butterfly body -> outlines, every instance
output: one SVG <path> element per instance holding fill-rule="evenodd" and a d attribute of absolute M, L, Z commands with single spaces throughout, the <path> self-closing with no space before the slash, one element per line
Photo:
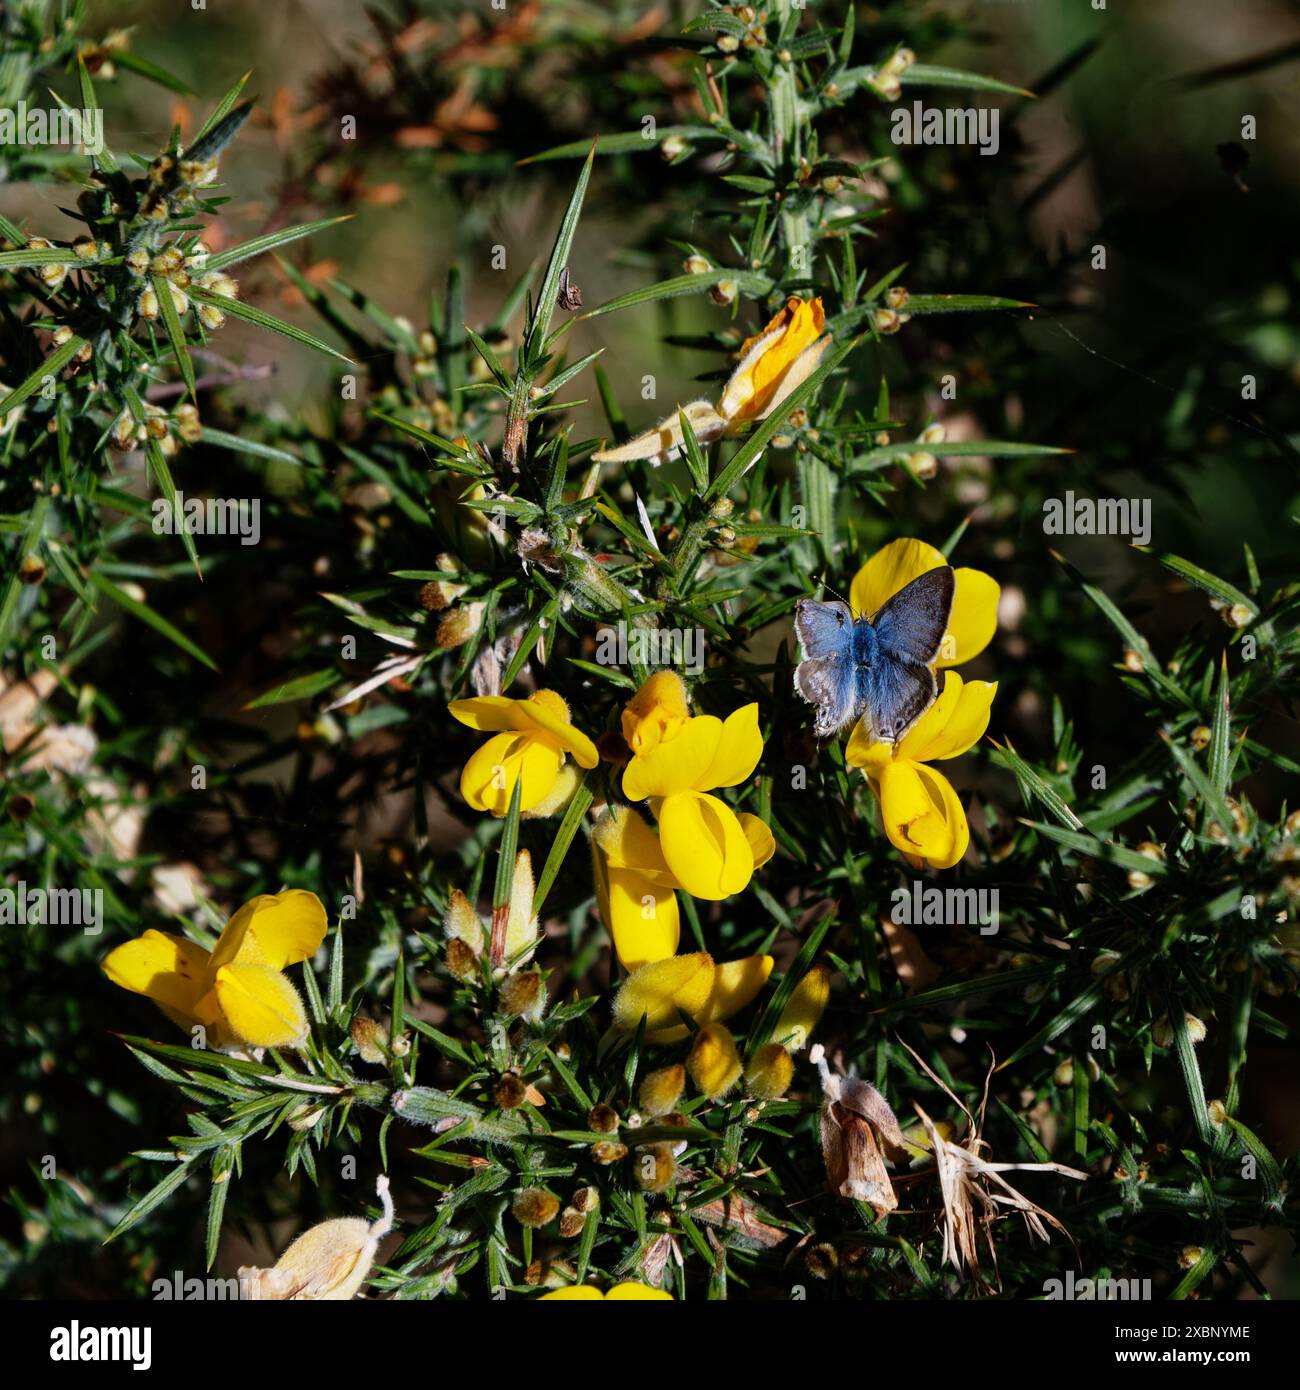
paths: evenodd
<path fill-rule="evenodd" d="M 828 737 L 862 716 L 874 741 L 897 742 L 930 706 L 937 696 L 937 682 L 931 663 L 938 657 L 950 617 L 955 586 L 953 569 L 944 565 L 923 574 L 892 596 L 872 617 L 855 617 L 846 603 L 801 599 L 796 606 L 796 629 L 803 657 L 795 673 L 795 688 L 803 698 L 817 707 L 814 726 L 817 737 Z"/>

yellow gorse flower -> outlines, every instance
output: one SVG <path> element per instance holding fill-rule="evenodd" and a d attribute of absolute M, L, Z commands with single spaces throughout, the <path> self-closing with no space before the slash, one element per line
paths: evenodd
<path fill-rule="evenodd" d="M 454 701 L 447 707 L 454 718 L 471 728 L 495 734 L 465 763 L 460 780 L 461 795 L 472 808 L 500 817 L 507 815 L 516 784 L 520 783 L 520 812 L 537 816 L 555 813 L 568 799 L 576 784 L 576 774 L 565 763 L 569 755 L 584 769 L 595 768 L 599 758 L 593 741 L 570 723 L 567 703 L 555 692 L 541 689 L 523 700 L 493 695 Z"/>
<path fill-rule="evenodd" d="M 962 665 L 984 650 L 996 630 L 1000 586 L 989 575 L 968 567 L 954 567 L 955 590 L 948 628 L 933 666 L 940 669 Z M 891 597 L 921 575 L 950 563 L 936 547 L 914 538 L 898 538 L 874 554 L 856 573 L 849 591 L 850 606 L 855 616 L 873 616 Z"/>
<path fill-rule="evenodd" d="M 685 413 L 699 442 L 706 445 L 723 436 L 735 433 L 743 424 L 768 417 L 816 368 L 833 338 L 824 331 L 825 317 L 820 297 L 809 301 L 792 296 L 761 332 L 743 342 L 737 365 L 716 406 L 704 399 L 680 407 L 680 413 Z M 592 454 L 593 462 L 614 463 L 648 459 L 655 465 L 678 457 L 684 440 L 678 410 L 655 426 L 625 444 Z"/>
<path fill-rule="evenodd" d="M 744 889 L 757 868 L 768 860 L 776 848 L 769 828 L 756 816 L 737 813 L 709 791 L 742 783 L 752 775 L 763 751 L 756 703 L 737 709 L 724 721 L 712 716 L 690 716 L 681 677 L 664 670 L 650 677 L 623 711 L 623 736 L 633 755 L 622 775 L 622 791 L 629 801 L 648 801 L 659 828 L 657 856 L 648 839 L 633 832 L 623 835 L 616 855 L 625 867 L 641 871 L 652 892 L 670 886 L 659 877 L 666 873 L 674 885 L 701 899 L 720 900 Z"/>
<path fill-rule="evenodd" d="M 300 889 L 255 896 L 231 917 L 211 953 L 186 938 L 152 929 L 111 951 L 101 966 L 113 983 L 150 998 L 181 1028 L 205 1027 L 208 1046 L 289 1047 L 305 1039 L 308 1026 L 302 1000 L 282 969 L 314 955 L 324 938 L 328 926 L 324 907 L 315 894 Z"/>
<path fill-rule="evenodd" d="M 673 1301 L 673 1296 L 665 1290 L 657 1289 L 636 1281 L 624 1281 L 604 1292 L 592 1285 L 572 1285 L 557 1289 L 543 1295 L 538 1301 Z"/>
<path fill-rule="evenodd" d="M 700 1027 L 732 1017 L 754 999 L 768 979 L 773 966 L 773 957 L 765 955 L 745 957 L 718 965 L 707 952 L 694 952 L 653 962 L 633 972 L 623 983 L 614 1002 L 615 1028 L 631 1033 L 645 1019 L 647 1042 L 671 1043 L 687 1036 L 687 1026 L 679 1021 L 681 1011 L 690 1015 Z"/>
<path fill-rule="evenodd" d="M 969 750 L 986 731 L 997 682 L 964 681 L 958 673 L 949 670 L 937 700 L 897 744 L 870 743 L 860 722 L 849 739 L 845 754 L 847 763 L 862 770 L 877 798 L 886 835 L 914 867 L 950 868 L 963 857 L 969 842 L 969 829 L 962 805 L 946 776 L 927 764 L 959 756 Z"/>
<path fill-rule="evenodd" d="M 935 703 L 897 743 L 871 742 L 861 721 L 854 729 L 845 752 L 847 762 L 863 771 L 879 803 L 886 835 L 914 867 L 950 868 L 963 857 L 970 839 L 965 813 L 949 781 L 927 764 L 958 756 L 974 745 L 986 730 L 997 683 L 964 680 L 949 668 Z M 954 570 L 955 588 L 951 617 L 934 667 L 942 670 L 965 663 L 984 650 L 996 630 L 1000 586 L 987 574 L 964 566 Z M 896 593 L 924 573 L 949 563 L 937 548 L 914 538 L 899 538 L 873 555 L 856 574 L 850 587 L 850 605 L 855 614 L 873 615 Z"/>

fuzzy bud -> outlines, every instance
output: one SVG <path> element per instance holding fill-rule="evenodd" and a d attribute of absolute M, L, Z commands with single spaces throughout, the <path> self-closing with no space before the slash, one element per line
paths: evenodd
<path fill-rule="evenodd" d="M 535 1187 L 521 1190 L 514 1198 L 511 1204 L 511 1212 L 520 1225 L 531 1228 L 541 1227 L 550 1223 L 559 1212 L 560 1204 L 558 1198 L 544 1189 Z"/>
<path fill-rule="evenodd" d="M 665 1115 L 673 1110 L 680 1099 L 685 1086 L 686 1076 L 685 1068 L 678 1063 L 651 1072 L 644 1077 L 639 1087 L 638 1098 L 641 1110 L 652 1118 Z"/>
<path fill-rule="evenodd" d="M 712 1023 L 703 1028 L 696 1034 L 686 1065 L 697 1088 L 710 1100 L 716 1099 L 732 1088 L 740 1078 L 742 1065 L 732 1034 L 724 1024 Z"/>
<path fill-rule="evenodd" d="M 769 1101 L 778 1099 L 786 1093 L 793 1078 L 793 1059 L 788 1051 L 778 1043 L 769 1043 L 757 1049 L 746 1065 L 745 1074 L 749 1091 L 760 1100 Z"/>

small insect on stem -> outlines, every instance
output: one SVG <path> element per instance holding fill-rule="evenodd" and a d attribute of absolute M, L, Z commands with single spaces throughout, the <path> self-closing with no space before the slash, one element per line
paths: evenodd
<path fill-rule="evenodd" d="M 583 303 L 582 295 L 579 287 L 570 280 L 568 266 L 561 270 L 556 304 L 561 308 L 570 311 L 580 308 Z"/>

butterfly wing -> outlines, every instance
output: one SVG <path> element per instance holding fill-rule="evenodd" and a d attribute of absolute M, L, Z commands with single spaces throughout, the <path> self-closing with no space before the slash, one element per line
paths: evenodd
<path fill-rule="evenodd" d="M 937 683 L 934 671 L 926 664 L 899 657 L 879 648 L 875 661 L 868 667 L 859 669 L 859 683 L 864 717 L 873 741 L 896 743 L 934 702 L 937 695 Z"/>
<path fill-rule="evenodd" d="M 884 654 L 922 665 L 930 664 L 938 655 L 950 620 L 955 589 L 955 575 L 951 567 L 943 566 L 924 573 L 893 595 L 875 614 L 872 621 L 879 647 Z"/>
<path fill-rule="evenodd" d="M 795 618 L 796 633 L 805 659 L 833 656 L 851 657 L 853 616 L 848 605 L 840 601 L 820 601 L 802 598 L 796 603 Z"/>
<path fill-rule="evenodd" d="M 866 720 L 874 740 L 896 743 L 937 698 L 937 680 L 929 664 L 938 656 L 950 620 L 956 579 L 952 569 L 944 565 L 919 576 L 893 596 L 879 609 L 872 622 L 876 641 L 873 661 L 860 668 L 859 678 Z"/>
<path fill-rule="evenodd" d="M 803 657 L 795 673 L 795 688 L 805 700 L 817 707 L 814 730 L 817 737 L 828 737 L 858 716 L 863 705 L 855 654 L 855 626 L 851 611 L 842 601 L 822 602 L 805 599 L 796 604 L 796 630 Z"/>

